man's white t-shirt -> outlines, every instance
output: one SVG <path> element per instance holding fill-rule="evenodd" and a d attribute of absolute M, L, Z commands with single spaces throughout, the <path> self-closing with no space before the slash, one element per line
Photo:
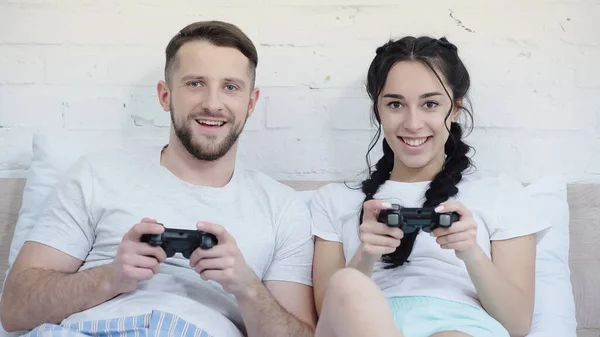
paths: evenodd
<path fill-rule="evenodd" d="M 408 263 L 393 269 L 384 269 L 385 264 L 378 260 L 371 277 L 383 292 L 386 298 L 397 296 L 432 296 L 467 303 L 481 307 L 476 291 L 463 262 L 457 258 L 453 250 L 442 249 L 429 233 L 419 231 Z M 505 176 L 486 177 L 465 175 L 462 181 L 457 185 L 459 192 L 456 196 L 449 199 L 461 202 L 471 211 L 478 226 L 477 241 L 487 256 L 491 258 L 491 241 L 508 239 L 535 233 L 539 241 L 550 226 L 534 213 L 528 193 L 519 182 L 512 180 Z M 359 217 L 365 196 L 360 189 L 360 184 L 348 184 L 336 183 L 320 188 L 312 199 L 310 206 L 313 219 L 313 234 L 325 240 L 342 243 L 346 264 L 350 261 L 360 245 L 359 230 Z M 387 180 L 380 188 L 373 198 L 399 204 L 404 207 L 422 207 L 425 200 L 424 195 L 429 186 L 429 182 L 406 183 Z"/>
<path fill-rule="evenodd" d="M 50 246 L 83 261 L 80 271 L 92 268 L 112 262 L 125 233 L 145 217 L 156 219 L 166 227 L 196 230 L 197 221 L 207 221 L 221 225 L 233 236 L 247 263 L 260 279 L 295 282 L 312 286 L 311 274 L 313 251 L 310 211 L 294 190 L 260 173 L 237 168 L 228 184 L 220 189 L 189 184 L 179 179 L 160 164 L 160 148 L 140 148 L 98 153 L 82 157 L 50 198 L 48 206 L 27 239 Z M 70 316 L 63 323 L 138 315 L 160 310 L 175 314 L 215 336 L 241 336 L 245 329 L 235 298 L 214 281 L 204 281 L 189 265 L 189 261 L 179 253 L 160 265 L 160 272 L 148 281 L 140 282 L 136 291 L 121 295 L 100 305 Z"/>

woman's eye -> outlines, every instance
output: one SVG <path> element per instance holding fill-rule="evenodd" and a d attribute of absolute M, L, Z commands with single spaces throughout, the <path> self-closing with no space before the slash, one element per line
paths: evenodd
<path fill-rule="evenodd" d="M 429 101 L 425 103 L 425 105 L 428 109 L 432 109 L 438 106 L 439 104 L 437 102 Z"/>
<path fill-rule="evenodd" d="M 392 102 L 388 103 L 388 106 L 394 109 L 398 109 L 402 107 L 401 103 L 399 102 Z"/>

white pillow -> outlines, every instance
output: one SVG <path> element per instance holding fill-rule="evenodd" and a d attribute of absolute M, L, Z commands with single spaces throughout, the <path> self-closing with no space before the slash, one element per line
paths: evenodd
<path fill-rule="evenodd" d="M 9 270 L 14 262 L 29 232 L 35 224 L 40 212 L 44 207 L 46 199 L 50 192 L 70 167 L 85 153 L 120 146 L 123 140 L 120 132 L 114 131 L 105 131 L 99 132 L 79 131 L 51 130 L 39 132 L 33 135 L 32 150 L 32 159 L 23 193 L 23 200 L 10 249 L 9 260 Z"/>
<path fill-rule="evenodd" d="M 29 231 L 35 224 L 50 192 L 59 181 L 81 156 L 88 153 L 125 146 L 150 146 L 166 144 L 167 139 L 161 139 L 161 135 L 154 132 L 147 138 L 140 134 L 135 135 L 123 130 L 71 130 L 59 129 L 57 130 L 43 130 L 34 134 L 32 145 L 32 159 L 23 193 L 23 200 L 10 249 L 9 260 L 9 270 L 14 262 L 20 249 L 24 242 Z"/>
<path fill-rule="evenodd" d="M 533 200 L 532 211 L 549 221 L 552 227 L 538 245 L 537 250 L 536 265 L 535 306 L 531 332 L 527 337 L 548 337 L 553 336 L 576 337 L 576 331 L 577 325 L 575 303 L 570 276 L 569 257 L 569 208 L 567 200 L 567 187 L 565 182 L 557 176 L 547 176 L 537 180 L 526 187 Z"/>

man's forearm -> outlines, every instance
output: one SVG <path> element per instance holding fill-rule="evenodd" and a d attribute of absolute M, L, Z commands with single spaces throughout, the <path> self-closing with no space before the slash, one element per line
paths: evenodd
<path fill-rule="evenodd" d="M 42 269 L 26 269 L 9 276 L 0 306 L 0 310 L 3 326 L 7 331 L 30 330 L 44 323 L 58 324 L 70 315 L 100 304 L 118 295 L 111 292 L 111 288 L 108 279 L 107 267 L 103 266 L 71 274 Z"/>
<path fill-rule="evenodd" d="M 477 291 L 480 301 L 487 312 L 502 324 L 509 332 L 511 336 L 523 336 L 528 335 L 532 317 L 533 305 L 532 299 L 527 297 L 523 291 L 513 284 L 503 275 L 500 272 L 489 258 L 481 251 L 478 257 L 466 264 L 468 272 Z"/>
<path fill-rule="evenodd" d="M 243 297 L 237 297 L 236 296 L 249 337 L 278 337 L 282 336 L 291 337 L 314 337 L 314 329 L 308 324 L 300 320 L 283 308 L 273 297 L 265 286 L 259 281 L 250 293 Z"/>

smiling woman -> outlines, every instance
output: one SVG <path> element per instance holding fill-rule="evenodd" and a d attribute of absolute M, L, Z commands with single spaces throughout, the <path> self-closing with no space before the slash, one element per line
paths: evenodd
<path fill-rule="evenodd" d="M 343 184 L 331 184 L 318 191 L 311 203 L 315 239 L 314 277 L 315 299 L 320 318 L 316 336 L 362 336 L 449 337 L 472 336 L 482 337 L 523 336 L 530 330 L 533 308 L 536 235 L 549 227 L 530 213 L 528 195 L 519 182 L 500 176 L 465 175 L 473 168 L 469 154 L 471 147 L 463 141 L 463 126 L 459 122 L 461 115 L 467 122 L 466 129 L 472 125 L 472 113 L 464 106 L 470 86 L 470 75 L 458 55 L 457 47 L 444 38 L 406 37 L 380 46 L 368 70 L 367 91 L 372 101 L 374 119 L 379 126 L 366 156 L 370 177 L 351 188 Z M 391 202 L 403 207 L 428 209 L 422 214 L 455 212 L 459 219 L 446 228 L 438 228 L 429 233 L 419 230 L 405 234 L 400 227 L 389 226 L 379 219 L 379 212 L 392 207 Z M 383 133 L 383 155 L 372 170 L 368 158 Z"/>
<path fill-rule="evenodd" d="M 462 105 L 470 86 L 470 78 L 466 68 L 458 57 L 455 47 L 445 39 L 440 40 L 428 38 L 413 39 L 409 37 L 394 43 L 389 43 L 378 49 L 379 59 L 374 60 L 369 71 L 368 86 L 369 96 L 375 101 L 373 114 L 384 130 L 384 155 L 377 164 L 377 171 L 372 173 L 370 178 L 362 183 L 366 201 L 370 200 L 384 182 L 389 179 L 400 181 L 433 181 L 425 194 L 426 198 L 425 206 L 436 206 L 459 192 L 455 185 L 461 181 L 463 172 L 472 166 L 468 155 L 470 148 L 462 139 L 462 126 L 456 122 L 462 110 L 472 120 L 472 113 Z M 416 233 L 406 236 L 402 241 L 402 246 L 389 255 L 383 259 L 395 266 L 401 265 L 407 260 L 416 239 Z M 371 143 L 374 144 L 379 138 L 379 132 Z M 382 76 L 381 71 L 386 71 L 387 75 Z"/>

